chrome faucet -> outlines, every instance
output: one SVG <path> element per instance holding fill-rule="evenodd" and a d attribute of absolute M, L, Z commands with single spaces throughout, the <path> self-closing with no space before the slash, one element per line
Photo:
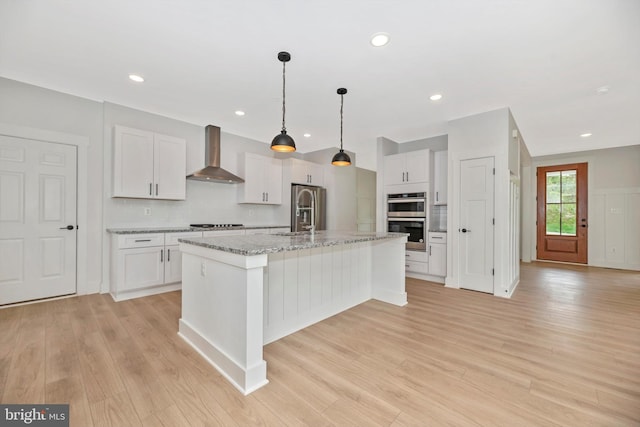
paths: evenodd
<path fill-rule="evenodd" d="M 305 227 L 313 234 L 315 231 L 316 224 L 315 221 L 315 193 L 307 188 L 302 188 L 299 192 L 297 196 L 296 203 L 296 216 L 300 217 L 300 211 L 307 210 L 311 210 L 311 222 L 310 226 Z M 299 204 L 301 195 L 306 192 L 310 194 L 311 200 L 311 204 L 310 208 L 301 208 Z"/>

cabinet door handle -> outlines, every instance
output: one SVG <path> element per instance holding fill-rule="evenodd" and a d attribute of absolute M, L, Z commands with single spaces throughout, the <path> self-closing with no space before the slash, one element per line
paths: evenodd
<path fill-rule="evenodd" d="M 406 175 L 406 181 L 409 182 L 409 173 L 407 170 Z"/>
<path fill-rule="evenodd" d="M 170 249 L 167 249 L 167 262 L 170 262 Z"/>
<path fill-rule="evenodd" d="M 160 260 L 161 263 L 165 261 L 164 260 L 163 258 L 164 258 L 163 254 L 164 250 L 162 249 L 161 248 L 160 255 L 161 255 Z"/>
<path fill-rule="evenodd" d="M 436 201 L 439 201 L 439 194 L 438 193 L 440 192 L 436 191 Z"/>
<path fill-rule="evenodd" d="M 429 256 L 431 256 L 431 245 L 429 245 Z"/>
<path fill-rule="evenodd" d="M 155 194 L 157 197 L 158 193 L 158 184 L 156 184 L 156 189 Z"/>
<path fill-rule="evenodd" d="M 149 183 L 149 194 L 151 197 L 152 193 L 152 183 Z"/>
<path fill-rule="evenodd" d="M 264 193 L 266 194 L 266 200 L 268 203 L 268 192 Z"/>

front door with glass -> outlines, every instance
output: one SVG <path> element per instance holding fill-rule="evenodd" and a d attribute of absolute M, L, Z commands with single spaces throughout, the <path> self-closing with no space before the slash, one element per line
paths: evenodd
<path fill-rule="evenodd" d="M 587 204 L 587 163 L 578 163 L 537 168 L 537 259 L 545 260 L 580 263 L 587 264 L 587 241 L 588 231 Z"/>

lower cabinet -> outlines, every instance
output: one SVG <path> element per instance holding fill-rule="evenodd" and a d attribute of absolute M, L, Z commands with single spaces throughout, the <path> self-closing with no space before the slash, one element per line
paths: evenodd
<path fill-rule="evenodd" d="M 406 250 L 405 255 L 405 271 L 407 276 L 430 281 L 443 282 L 447 272 L 446 263 L 447 242 L 446 241 L 446 232 L 428 232 L 428 245 L 426 251 L 418 251 Z"/>
<path fill-rule="evenodd" d="M 446 277 L 446 233 L 442 232 L 428 232 L 428 245 L 429 267 L 429 275 Z"/>
<path fill-rule="evenodd" d="M 408 272 L 423 274 L 429 274 L 428 256 L 427 252 L 421 251 L 417 251 L 405 250 L 405 270 Z"/>
<path fill-rule="evenodd" d="M 179 250 L 178 239 L 188 237 L 201 237 L 202 232 L 187 232 L 179 233 L 160 233 L 130 234 L 112 234 L 111 267 L 111 281 L 110 292 L 113 298 L 117 301 L 180 289 L 182 273 L 181 268 L 181 254 Z"/>

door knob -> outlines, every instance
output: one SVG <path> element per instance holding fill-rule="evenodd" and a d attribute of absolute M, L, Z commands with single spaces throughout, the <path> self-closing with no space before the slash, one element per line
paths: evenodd
<path fill-rule="evenodd" d="M 465 228 L 463 228 L 462 227 L 461 232 L 464 233 L 470 232 L 470 230 Z"/>
<path fill-rule="evenodd" d="M 61 227 L 60 229 L 73 230 L 75 227 L 73 225 L 69 225 L 65 227 Z"/>

